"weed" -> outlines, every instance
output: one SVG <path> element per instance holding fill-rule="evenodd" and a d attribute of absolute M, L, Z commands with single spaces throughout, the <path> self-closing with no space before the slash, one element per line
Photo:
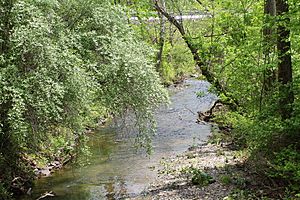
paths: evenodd
<path fill-rule="evenodd" d="M 220 182 L 224 185 L 228 185 L 232 183 L 232 179 L 231 176 L 226 174 L 227 175 L 222 175 L 220 178 Z"/>
<path fill-rule="evenodd" d="M 193 153 L 187 153 L 186 155 L 188 159 L 192 159 L 196 157 Z"/>
<path fill-rule="evenodd" d="M 212 176 L 208 174 L 197 168 L 194 167 L 190 167 L 183 170 L 183 171 L 192 177 L 191 180 L 192 184 L 200 186 L 206 186 L 214 182 L 216 182 L 215 181 Z"/>
<path fill-rule="evenodd" d="M 205 96 L 205 92 L 201 91 L 197 91 L 196 94 L 197 97 L 200 98 L 204 97 Z"/>
<path fill-rule="evenodd" d="M 219 149 L 216 151 L 216 156 L 224 156 L 225 154 L 225 152 Z"/>

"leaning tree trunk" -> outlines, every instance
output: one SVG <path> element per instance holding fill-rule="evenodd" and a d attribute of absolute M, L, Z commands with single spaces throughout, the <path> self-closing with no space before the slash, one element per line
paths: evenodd
<path fill-rule="evenodd" d="M 289 8 L 287 0 L 276 0 L 276 6 L 278 21 L 277 33 L 278 37 L 277 41 L 278 57 L 279 61 L 278 62 L 278 81 L 280 85 L 279 88 L 279 108 L 282 119 L 287 119 L 291 117 L 292 112 L 293 108 L 292 105 L 294 101 L 294 96 L 292 88 L 292 80 L 293 82 L 292 73 L 291 50 L 290 36 L 290 32 L 289 28 L 290 20 L 288 16 Z"/>
<path fill-rule="evenodd" d="M 178 21 L 175 17 L 170 14 L 163 8 L 159 5 L 158 0 L 153 0 L 154 6 L 157 11 L 167 18 L 168 21 L 175 26 L 180 33 L 182 37 L 189 49 L 193 56 L 193 58 L 197 66 L 201 71 L 202 74 L 207 80 L 210 83 L 216 88 L 218 92 L 223 94 L 226 98 L 226 100 L 222 103 L 229 105 L 232 110 L 236 110 L 238 107 L 238 102 L 235 98 L 228 94 L 224 87 L 223 86 L 215 76 L 208 68 L 204 63 L 198 52 L 199 49 L 193 43 L 190 38 L 186 32 L 182 23 Z"/>

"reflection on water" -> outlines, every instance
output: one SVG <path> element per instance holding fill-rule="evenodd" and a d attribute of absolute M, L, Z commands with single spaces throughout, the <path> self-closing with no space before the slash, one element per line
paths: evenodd
<path fill-rule="evenodd" d="M 153 141 L 154 149 L 154 154 L 149 157 L 142 152 L 137 151 L 132 147 L 133 143 L 128 137 L 122 140 L 115 129 L 108 127 L 97 131 L 90 137 L 90 145 L 93 155 L 91 159 L 91 165 L 84 167 L 72 167 L 56 172 L 53 176 L 41 179 L 36 181 L 36 185 L 33 189 L 33 195 L 22 198 L 24 200 L 35 199 L 45 192 L 53 191 L 56 197 L 49 197 L 49 199 L 58 200 L 77 200 L 120 199 L 128 197 L 133 197 L 141 193 L 157 176 L 157 167 L 162 158 L 177 154 L 182 152 L 192 145 L 198 143 L 206 138 L 210 131 L 210 125 L 200 125 L 195 123 L 197 117 L 196 112 L 206 110 L 216 97 L 208 93 L 200 99 L 196 96 L 195 92 L 202 91 L 207 92 L 209 84 L 203 81 L 189 80 L 184 83 L 185 88 L 178 91 L 174 90 L 171 98 L 172 104 L 168 107 L 161 108 L 157 113 L 158 127 L 158 132 Z"/>

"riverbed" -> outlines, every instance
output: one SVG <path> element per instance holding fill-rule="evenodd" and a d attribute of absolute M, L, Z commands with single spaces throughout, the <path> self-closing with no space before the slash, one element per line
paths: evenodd
<path fill-rule="evenodd" d="M 157 124 L 157 133 L 153 140 L 153 147 L 154 153 L 149 156 L 143 151 L 137 151 L 133 144 L 132 138 L 126 134 L 120 133 L 119 129 L 112 125 L 101 128 L 91 134 L 89 144 L 92 154 L 90 165 L 83 167 L 66 167 L 65 169 L 55 172 L 52 176 L 43 178 L 36 181 L 35 186 L 32 190 L 32 194 L 25 196 L 22 200 L 36 199 L 46 192 L 52 191 L 55 196 L 48 199 L 57 200 L 82 200 L 105 199 L 119 199 L 135 197 L 144 191 L 159 175 L 158 173 L 160 164 L 165 158 L 182 153 L 190 147 L 196 145 L 205 141 L 210 133 L 211 125 L 200 124 L 196 123 L 198 111 L 206 111 L 216 99 L 215 95 L 208 93 L 209 84 L 207 82 L 198 80 L 186 80 L 182 84 L 170 87 L 171 103 L 169 106 L 163 106 L 156 112 Z"/>

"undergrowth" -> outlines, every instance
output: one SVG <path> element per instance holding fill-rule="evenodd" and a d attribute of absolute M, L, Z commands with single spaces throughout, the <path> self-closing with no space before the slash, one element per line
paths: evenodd
<path fill-rule="evenodd" d="M 222 144 L 226 144 L 229 148 L 234 147 L 237 151 L 236 155 L 244 160 L 249 167 L 263 179 L 272 179 L 272 181 L 268 187 L 272 188 L 281 187 L 285 187 L 284 194 L 275 194 L 278 198 L 291 199 L 296 199 L 300 197 L 300 146 L 297 137 L 291 130 L 295 131 L 295 126 L 291 125 L 289 121 L 281 121 L 281 119 L 273 115 L 263 119 L 259 117 L 242 115 L 236 112 L 215 112 L 213 120 L 221 127 L 215 129 L 210 139 L 211 143 Z M 242 191 L 240 189 L 226 199 L 257 199 L 256 196 L 257 191 Z M 222 180 L 225 184 L 229 183 L 230 181 L 227 177 L 223 177 Z M 227 127 L 227 129 L 223 129 L 223 127 Z"/>
<path fill-rule="evenodd" d="M 183 173 L 188 175 L 191 179 L 191 183 L 194 185 L 202 186 L 206 186 L 214 182 L 216 182 L 215 181 L 212 176 L 208 174 L 202 170 L 194 167 L 183 168 L 182 171 Z"/>

